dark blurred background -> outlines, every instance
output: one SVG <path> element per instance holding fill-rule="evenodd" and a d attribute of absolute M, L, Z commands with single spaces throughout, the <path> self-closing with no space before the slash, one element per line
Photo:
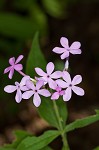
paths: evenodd
<path fill-rule="evenodd" d="M 99 89 L 99 29 L 99 0 L 35 0 L 0 0 L 0 88 L 0 145 L 3 145 L 5 143 L 10 143 L 14 139 L 12 131 L 18 129 L 23 129 L 38 135 L 45 130 L 50 128 L 48 124 L 44 120 L 39 118 L 36 108 L 33 106 L 31 101 L 23 101 L 19 104 L 16 103 L 14 99 L 14 95 L 5 93 L 2 88 L 8 84 L 13 84 L 16 80 L 20 82 L 21 76 L 17 73 L 14 74 L 14 78 L 11 80 L 8 79 L 8 74 L 3 76 L 3 71 L 8 65 L 8 59 L 13 56 L 17 57 L 19 54 L 23 54 L 25 56 L 22 62 L 24 65 L 24 72 L 27 56 L 31 47 L 32 40 L 36 31 L 39 31 L 40 35 L 40 44 L 42 51 L 45 56 L 47 61 L 53 61 L 55 64 L 57 69 L 63 69 L 64 64 L 60 59 L 59 55 L 52 53 L 52 49 L 56 46 L 60 46 L 59 40 L 63 36 L 67 37 L 71 43 L 76 40 L 81 42 L 82 46 L 82 55 L 70 56 L 70 71 L 73 76 L 80 73 L 83 77 L 83 82 L 81 86 L 83 87 L 86 93 L 84 97 L 79 97 L 73 94 L 72 100 L 67 103 L 69 111 L 68 123 L 78 118 L 82 118 L 95 113 L 94 110 L 99 108 L 99 101 L 98 97 Z M 68 134 L 69 143 L 72 150 L 91 150 L 98 146 L 99 146 L 99 122 L 98 122 L 85 128 L 79 129 L 72 132 Z M 51 144 L 55 150 L 61 149 L 61 144 L 60 137 Z"/>

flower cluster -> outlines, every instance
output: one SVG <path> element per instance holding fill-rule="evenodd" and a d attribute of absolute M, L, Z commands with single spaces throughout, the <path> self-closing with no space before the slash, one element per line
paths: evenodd
<path fill-rule="evenodd" d="M 56 100 L 61 96 L 63 96 L 63 100 L 65 101 L 69 101 L 70 100 L 72 95 L 72 91 L 78 95 L 81 96 L 85 95 L 84 94 L 84 90 L 76 85 L 80 83 L 82 80 L 82 79 L 81 75 L 76 75 L 71 81 L 71 77 L 68 71 L 69 63 L 68 58 L 70 54 L 81 54 L 80 46 L 81 46 L 80 42 L 74 42 L 69 48 L 68 39 L 64 37 L 63 36 L 60 40 L 60 42 L 63 47 L 64 48 L 56 47 L 52 50 L 52 51 L 56 53 L 61 54 L 61 59 L 66 59 L 65 67 L 64 67 L 63 71 L 54 71 L 55 66 L 54 66 L 53 62 L 49 62 L 46 67 L 46 72 L 45 72 L 40 68 L 36 67 L 35 70 L 35 71 L 39 77 L 35 77 L 33 80 L 29 75 L 24 74 L 22 71 L 23 67 L 22 64 L 19 64 L 23 57 L 23 55 L 20 55 L 15 62 L 15 58 L 13 57 L 9 59 L 9 63 L 11 66 L 6 68 L 4 71 L 4 73 L 8 73 L 9 71 L 9 78 L 12 79 L 14 73 L 14 69 L 15 70 L 20 73 L 23 77 L 20 83 L 16 82 L 15 81 L 15 85 L 7 85 L 4 89 L 5 92 L 10 93 L 15 92 L 16 90 L 16 94 L 15 99 L 17 103 L 20 103 L 22 99 L 28 99 L 33 96 L 33 102 L 36 107 L 39 107 L 41 103 L 41 100 L 40 95 L 46 97 L 50 97 L 51 95 L 51 100 Z"/>

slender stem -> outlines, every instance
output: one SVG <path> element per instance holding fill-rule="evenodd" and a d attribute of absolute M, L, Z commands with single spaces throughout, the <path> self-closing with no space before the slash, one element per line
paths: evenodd
<path fill-rule="evenodd" d="M 61 116 L 60 116 L 56 102 L 56 101 L 53 100 L 54 109 L 56 114 L 57 119 L 59 124 L 59 130 L 60 130 L 63 143 L 64 150 L 70 150 L 70 148 L 69 148 L 66 136 L 67 135 L 63 132 L 64 130 L 61 120 Z"/>

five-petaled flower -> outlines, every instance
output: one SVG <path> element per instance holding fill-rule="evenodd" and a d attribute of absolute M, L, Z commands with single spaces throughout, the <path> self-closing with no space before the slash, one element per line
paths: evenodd
<path fill-rule="evenodd" d="M 57 79 L 61 77 L 62 77 L 62 72 L 60 71 L 56 71 L 53 73 L 52 73 L 54 70 L 54 64 L 51 62 L 49 62 L 46 67 L 46 69 L 47 73 L 46 73 L 40 68 L 35 68 L 36 73 L 40 76 L 41 76 L 41 77 L 37 79 L 42 79 L 46 85 L 47 82 L 49 86 L 49 87 L 53 89 L 55 87 L 56 87 L 57 84 L 56 83 L 53 79 Z"/>
<path fill-rule="evenodd" d="M 80 42 L 77 41 L 73 42 L 71 46 L 69 46 L 69 43 L 67 38 L 63 37 L 61 37 L 60 42 L 63 47 L 64 48 L 56 47 L 52 50 L 52 51 L 56 53 L 61 54 L 61 59 L 65 59 L 65 58 L 69 57 L 69 55 L 70 53 L 75 55 L 76 54 L 81 54 L 81 51 L 80 46 L 81 46 Z"/>
<path fill-rule="evenodd" d="M 18 72 L 22 70 L 23 68 L 22 64 L 17 64 L 23 59 L 23 55 L 20 55 L 16 60 L 15 62 L 15 57 L 13 57 L 9 59 L 9 64 L 12 65 L 8 67 L 4 70 L 4 74 L 9 72 L 9 78 L 12 79 L 14 72 L 14 70 L 18 71 Z"/>
<path fill-rule="evenodd" d="M 15 81 L 15 85 L 7 85 L 4 89 L 4 91 L 8 93 L 12 93 L 16 91 L 17 91 L 16 94 L 15 99 L 17 103 L 20 103 L 22 99 L 22 92 L 20 91 L 25 91 L 30 89 L 28 87 L 27 89 L 26 82 L 26 81 L 30 80 L 30 77 L 28 76 L 24 76 L 26 77 L 23 77 L 20 83 L 16 82 Z"/>
<path fill-rule="evenodd" d="M 27 91 L 22 94 L 22 98 L 24 99 L 28 99 L 33 95 L 34 95 L 33 100 L 34 105 L 37 107 L 39 107 L 41 103 L 41 99 L 39 95 L 46 96 L 44 97 L 48 97 L 52 94 L 47 90 L 45 89 L 41 89 L 41 88 L 44 84 L 44 82 L 43 81 L 39 81 L 35 84 L 37 85 L 35 87 L 34 84 L 32 81 L 28 81 L 27 80 L 26 85 L 30 90 Z"/>
<path fill-rule="evenodd" d="M 63 79 L 66 81 L 64 81 L 60 79 L 59 79 L 56 81 L 58 85 L 62 88 L 66 88 L 65 93 L 63 96 L 63 100 L 66 101 L 70 100 L 70 99 L 72 95 L 72 89 L 73 91 L 73 92 L 80 96 L 83 96 L 84 94 L 84 90 L 81 88 L 77 86 L 76 85 L 80 83 L 82 80 L 82 79 L 81 75 L 76 75 L 73 79 L 72 81 L 70 75 L 67 71 L 64 71 L 63 74 Z"/>

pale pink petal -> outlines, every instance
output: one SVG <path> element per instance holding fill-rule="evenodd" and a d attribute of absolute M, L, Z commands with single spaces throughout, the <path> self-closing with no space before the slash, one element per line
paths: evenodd
<path fill-rule="evenodd" d="M 51 96 L 51 94 L 48 90 L 44 89 L 40 89 L 42 90 L 38 90 L 38 93 L 43 96 L 47 97 Z"/>
<path fill-rule="evenodd" d="M 64 81 L 60 79 L 58 80 L 56 80 L 56 82 L 58 85 L 59 86 L 62 88 L 64 88 L 68 87 L 68 84 Z"/>
<path fill-rule="evenodd" d="M 55 89 L 57 87 L 57 83 L 53 80 L 50 78 L 49 78 L 48 82 L 49 86 L 51 89 Z"/>
<path fill-rule="evenodd" d="M 80 96 L 83 96 L 85 92 L 84 91 L 82 88 L 75 86 L 73 86 L 72 89 L 74 92 L 75 93 Z"/>
<path fill-rule="evenodd" d="M 59 94 L 60 93 L 56 92 L 52 94 L 51 99 L 53 100 L 57 100 L 59 98 Z"/>
<path fill-rule="evenodd" d="M 15 64 L 19 63 L 23 58 L 25 56 L 21 55 L 19 56 L 18 57 L 15 62 Z"/>
<path fill-rule="evenodd" d="M 36 73 L 40 76 L 46 76 L 46 73 L 40 68 L 35 68 Z"/>
<path fill-rule="evenodd" d="M 27 79 L 26 84 L 27 88 L 34 90 L 35 90 L 35 87 L 33 82 L 28 80 Z"/>
<path fill-rule="evenodd" d="M 9 59 L 9 63 L 10 65 L 14 65 L 15 63 L 15 57 L 13 57 Z"/>
<path fill-rule="evenodd" d="M 67 71 L 63 71 L 63 78 L 69 85 L 71 83 L 71 79 L 70 75 Z"/>
<path fill-rule="evenodd" d="M 11 67 L 12 66 L 8 67 L 4 70 L 4 74 L 10 71 Z"/>
<path fill-rule="evenodd" d="M 22 99 L 22 94 L 20 90 L 21 89 L 17 89 L 17 90 L 16 94 L 15 99 L 17 103 L 20 103 Z"/>
<path fill-rule="evenodd" d="M 70 100 L 72 95 L 72 91 L 71 88 L 67 88 L 65 91 L 65 94 L 63 96 L 63 100 L 65 101 L 69 101 Z"/>
<path fill-rule="evenodd" d="M 66 50 L 61 56 L 61 59 L 65 59 L 65 58 L 69 57 L 69 51 Z"/>
<path fill-rule="evenodd" d="M 46 67 L 47 74 L 50 75 L 54 70 L 54 64 L 51 62 L 49 62 Z"/>
<path fill-rule="evenodd" d="M 39 95 L 36 93 L 35 93 L 33 98 L 33 102 L 36 107 L 39 107 L 41 103 L 41 99 Z"/>
<path fill-rule="evenodd" d="M 26 91 L 30 89 L 26 86 L 22 86 L 20 87 L 21 91 Z"/>
<path fill-rule="evenodd" d="M 44 81 L 38 81 L 36 84 L 36 88 L 37 90 L 41 88 L 44 84 Z"/>
<path fill-rule="evenodd" d="M 81 43 L 76 41 L 75 43 L 74 41 L 70 47 L 70 49 L 79 49 L 81 47 Z"/>
<path fill-rule="evenodd" d="M 9 74 L 9 78 L 12 79 L 14 72 L 14 68 L 11 68 Z"/>
<path fill-rule="evenodd" d="M 65 90 L 62 90 L 60 93 L 61 96 L 65 94 Z"/>
<path fill-rule="evenodd" d="M 50 75 L 51 78 L 56 79 L 62 77 L 62 72 L 60 71 L 56 71 Z"/>
<path fill-rule="evenodd" d="M 61 45 L 65 48 L 69 48 L 69 46 L 68 39 L 64 37 L 63 36 L 60 40 Z"/>
<path fill-rule="evenodd" d="M 28 99 L 35 93 L 31 90 L 29 91 L 27 91 L 22 94 L 22 98 L 24 99 Z"/>
<path fill-rule="evenodd" d="M 71 48 L 70 53 L 75 55 L 76 54 L 81 54 L 82 53 L 81 49 L 75 49 L 77 50 L 72 49 Z"/>
<path fill-rule="evenodd" d="M 82 76 L 81 75 L 77 75 L 73 78 L 72 83 L 74 85 L 79 84 L 82 80 Z"/>
<path fill-rule="evenodd" d="M 30 80 L 30 76 L 26 76 L 21 79 L 20 86 L 26 85 L 26 81 Z"/>
<path fill-rule="evenodd" d="M 55 47 L 52 51 L 58 54 L 61 54 L 65 52 L 67 50 L 65 48 Z"/>
<path fill-rule="evenodd" d="M 11 93 L 17 90 L 17 87 L 13 85 L 7 85 L 4 89 L 5 92 L 10 93 Z"/>
<path fill-rule="evenodd" d="M 14 67 L 15 70 L 18 71 L 22 70 L 23 69 L 23 65 L 21 64 L 16 64 Z"/>

